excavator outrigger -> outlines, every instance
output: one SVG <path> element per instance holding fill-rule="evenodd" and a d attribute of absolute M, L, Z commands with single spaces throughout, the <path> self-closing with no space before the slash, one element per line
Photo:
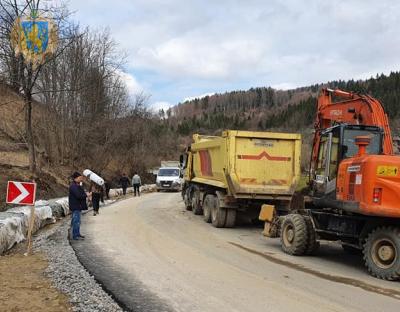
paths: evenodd
<path fill-rule="evenodd" d="M 308 204 L 297 205 L 288 215 L 281 217 L 280 228 L 281 243 L 284 251 L 293 255 L 310 254 L 318 248 L 320 240 L 340 241 L 345 251 L 362 251 L 366 267 L 373 276 L 389 280 L 400 280 L 400 157 L 393 155 L 393 144 L 387 116 L 379 101 L 369 96 L 339 90 L 323 89 L 319 97 L 310 167 L 310 200 Z"/>

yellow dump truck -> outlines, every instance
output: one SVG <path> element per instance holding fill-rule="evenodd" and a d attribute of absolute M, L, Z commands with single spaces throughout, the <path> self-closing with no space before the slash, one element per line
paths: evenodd
<path fill-rule="evenodd" d="M 300 176 L 301 134 L 240 131 L 229 130 L 223 132 L 221 136 L 205 136 L 196 134 L 192 137 L 194 142 L 187 148 L 186 154 L 181 156 L 181 161 L 184 172 L 184 183 L 182 193 L 186 208 L 195 214 L 204 216 L 204 221 L 209 222 L 216 227 L 234 227 L 237 213 L 241 211 L 257 219 L 262 205 L 267 204 L 273 205 L 279 210 L 287 211 Z"/>

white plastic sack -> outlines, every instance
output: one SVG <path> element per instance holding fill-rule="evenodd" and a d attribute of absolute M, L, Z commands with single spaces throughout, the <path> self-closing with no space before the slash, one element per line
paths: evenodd
<path fill-rule="evenodd" d="M 101 186 L 104 185 L 104 179 L 100 177 L 100 176 L 88 169 L 87 169 L 83 171 L 83 175 L 85 176 L 95 183 Z"/>
<path fill-rule="evenodd" d="M 35 202 L 35 206 L 37 207 L 44 206 L 49 206 L 49 202 L 46 200 L 39 200 Z"/>
<path fill-rule="evenodd" d="M 26 216 L 22 214 L 13 214 L 5 212 L 6 213 L 0 213 L 0 255 L 14 246 L 14 244 L 22 242 L 25 238 L 26 227 L 25 226 L 26 220 Z"/>
<path fill-rule="evenodd" d="M 35 217 L 33 229 L 33 233 L 34 233 L 38 230 L 44 226 L 50 222 L 48 221 L 53 221 L 52 211 L 50 206 L 43 206 L 39 207 L 35 207 L 34 209 Z M 29 226 L 29 222 L 31 214 L 31 207 L 29 206 L 21 206 L 19 207 L 12 208 L 8 210 L 7 211 L 7 212 L 12 213 L 21 213 L 25 215 L 24 221 L 25 223 L 24 225 L 27 229 Z"/>
<path fill-rule="evenodd" d="M 69 208 L 68 197 L 64 197 L 64 198 L 59 199 L 55 201 L 56 203 L 60 204 L 63 209 L 64 212 L 64 216 L 67 216 L 70 212 Z"/>

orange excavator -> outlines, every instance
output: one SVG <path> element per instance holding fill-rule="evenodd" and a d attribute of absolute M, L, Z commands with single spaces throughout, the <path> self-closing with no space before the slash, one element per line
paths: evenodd
<path fill-rule="evenodd" d="M 344 250 L 351 252 L 362 251 L 365 264 L 370 273 L 376 277 L 388 280 L 400 280 L 400 157 L 393 155 L 392 138 L 387 116 L 379 101 L 369 96 L 339 90 L 323 89 L 319 97 L 310 167 L 310 191 L 309 203 L 297 208 L 283 218 L 280 225 L 282 249 L 289 254 L 298 255 L 312 253 L 319 245 L 318 240 L 340 241 Z"/>

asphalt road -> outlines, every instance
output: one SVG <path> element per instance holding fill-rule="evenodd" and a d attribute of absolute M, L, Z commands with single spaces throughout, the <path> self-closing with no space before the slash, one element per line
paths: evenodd
<path fill-rule="evenodd" d="M 103 209 L 98 216 L 86 215 L 83 219 L 82 230 L 87 236 L 85 240 L 73 244 L 81 261 L 95 276 L 128 310 L 137 311 L 305 311 L 345 311 L 398 312 L 400 305 L 400 283 L 382 281 L 369 276 L 365 270 L 360 256 L 348 255 L 335 243 L 323 244 L 318 254 L 312 257 L 292 257 L 283 253 L 280 248 L 279 239 L 266 239 L 261 234 L 261 227 L 243 226 L 232 229 L 216 229 L 185 209 L 178 193 L 157 193 L 120 201 Z"/>

